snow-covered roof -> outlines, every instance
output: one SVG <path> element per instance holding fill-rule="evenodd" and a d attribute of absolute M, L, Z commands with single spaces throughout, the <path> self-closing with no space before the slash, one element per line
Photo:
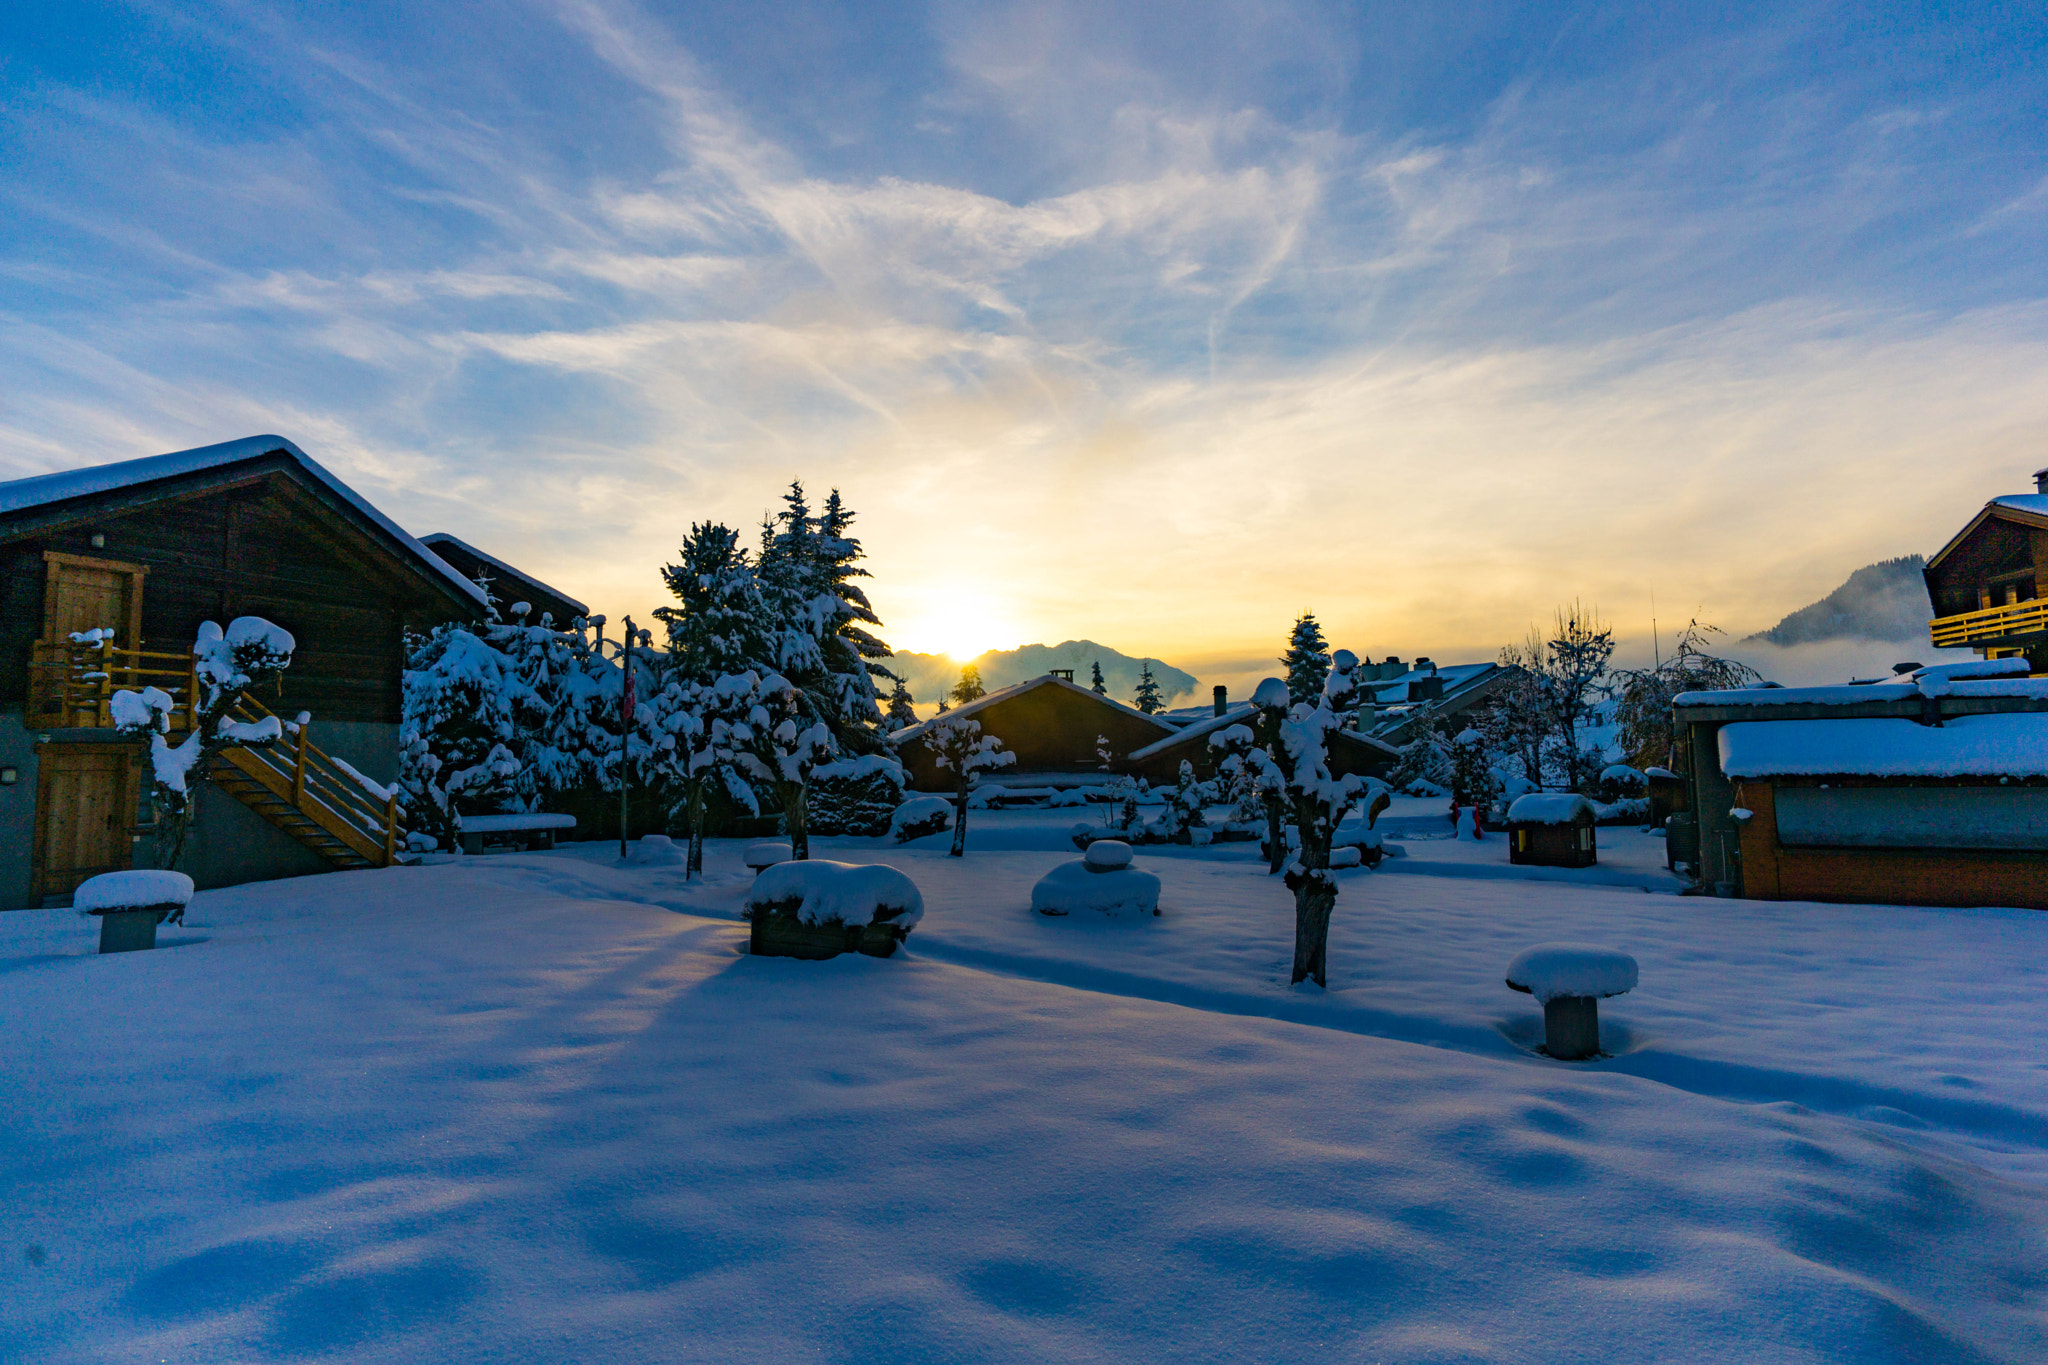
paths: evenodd
<path fill-rule="evenodd" d="M 2029 778 L 2048 777 L 2048 713 L 2029 712 L 1955 716 L 1939 727 L 1893 718 L 1737 722 L 1722 727 L 1718 737 L 1722 768 L 1729 777 L 1822 776 L 1920 777 L 1925 778 L 1992 777 Z"/>
<path fill-rule="evenodd" d="M 2048 494 L 2035 493 L 1998 496 L 1990 501 L 1992 506 L 2048 518 Z"/>
<path fill-rule="evenodd" d="M 1169 736 L 1183 733 L 1161 719 L 1070 681 L 1047 674 L 992 691 L 974 701 L 957 706 L 944 713 L 898 731 L 886 737 L 890 744 L 899 746 L 924 734 L 938 721 L 956 717 L 969 717 L 993 705 L 1039 687 L 1050 686 L 1064 688 L 1093 702 L 1119 710 L 1156 726 Z"/>
<path fill-rule="evenodd" d="M 1571 793 L 1530 793 L 1517 798 L 1508 809 L 1507 820 L 1511 823 L 1557 825 L 1594 821 L 1598 818 L 1593 803 L 1583 796 Z"/>
<path fill-rule="evenodd" d="M 1903 678 L 1865 685 L 1736 689 L 1681 693 L 1673 699 L 1673 706 L 1721 706 L 1766 707 L 1824 704 L 1852 704 L 1912 699 L 1921 695 L 1966 698 L 2048 699 L 2048 678 L 2012 677 L 1970 679 L 1952 682 L 1937 673 L 1917 685 Z"/>
<path fill-rule="evenodd" d="M 215 469 L 277 453 L 290 455 L 306 472 L 391 537 L 423 567 L 457 588 L 464 596 L 482 605 L 485 599 L 481 590 L 295 445 L 281 436 L 263 434 L 200 448 L 0 482 L 0 515 Z"/>
<path fill-rule="evenodd" d="M 559 599 L 574 609 L 578 615 L 588 615 L 588 608 L 584 603 L 511 565 L 446 532 L 437 532 L 421 537 L 421 543 L 431 548 L 444 544 L 450 545 L 528 586 Z"/>

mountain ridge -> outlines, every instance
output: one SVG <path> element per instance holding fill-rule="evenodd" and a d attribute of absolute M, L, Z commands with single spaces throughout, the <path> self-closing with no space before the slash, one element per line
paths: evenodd
<path fill-rule="evenodd" d="M 1745 637 L 1744 643 L 1757 642 L 1785 646 L 1843 640 L 1893 641 L 1923 636 L 1933 612 L 1923 578 L 1924 556 L 1908 555 L 1869 564 L 1852 572 L 1843 584 L 1819 600 L 1785 615 L 1775 626 Z"/>
<path fill-rule="evenodd" d="M 1053 668 L 1072 668 L 1078 685 L 1090 685 L 1090 664 L 1100 661 L 1109 695 L 1127 703 L 1136 691 L 1144 662 L 1150 663 L 1165 704 L 1193 695 L 1197 682 L 1195 676 L 1151 656 L 1134 657 L 1090 640 L 1067 640 L 1057 645 L 1027 644 L 1011 650 L 988 651 L 971 660 L 957 661 L 945 655 L 897 652 L 881 663 L 903 678 L 917 703 L 934 702 L 953 687 L 964 664 L 971 663 L 979 670 L 984 688 L 993 690 L 1045 674 Z"/>

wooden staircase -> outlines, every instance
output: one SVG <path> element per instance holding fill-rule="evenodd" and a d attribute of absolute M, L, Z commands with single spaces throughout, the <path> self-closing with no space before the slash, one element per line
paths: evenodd
<path fill-rule="evenodd" d="M 216 785 L 338 869 L 390 866 L 405 842 L 402 811 L 391 792 L 374 790 L 349 768 L 311 743 L 308 726 L 285 722 L 283 738 L 267 748 L 230 748 L 216 756 L 210 776 Z M 117 648 L 111 641 L 88 643 L 38 641 L 32 651 L 27 719 L 31 725 L 59 728 L 112 728 L 111 699 L 115 690 L 158 686 L 179 702 L 169 718 L 172 736 L 188 731 L 194 719 L 189 708 L 197 691 L 190 655 Z M 245 691 L 230 714 L 236 721 L 253 722 L 273 714 Z"/>
<path fill-rule="evenodd" d="M 393 794 L 384 793 L 381 801 L 351 773 L 309 741 L 308 725 L 295 725 L 276 744 L 265 748 L 230 748 L 215 756 L 213 778 L 216 785 L 338 869 L 390 866 L 403 842 L 402 814 Z M 272 714 L 245 692 L 231 714 L 237 721 L 256 721 Z"/>

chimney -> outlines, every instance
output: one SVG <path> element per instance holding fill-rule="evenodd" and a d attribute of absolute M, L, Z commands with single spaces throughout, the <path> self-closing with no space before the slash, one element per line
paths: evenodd
<path fill-rule="evenodd" d="M 2037 493 L 2048 494 L 2048 466 L 2034 472 L 2033 476 L 2036 486 Z"/>
<path fill-rule="evenodd" d="M 1213 689 L 1213 703 L 1214 715 L 1219 716 L 1225 714 L 1227 707 L 1227 689 L 1225 685 L 1217 684 Z"/>

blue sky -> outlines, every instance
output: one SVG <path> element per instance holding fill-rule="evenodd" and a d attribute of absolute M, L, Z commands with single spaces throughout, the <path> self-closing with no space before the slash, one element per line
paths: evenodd
<path fill-rule="evenodd" d="M 452 530 L 614 611 L 655 605 L 655 569 L 692 518 L 752 522 L 788 477 L 844 488 L 874 554 L 879 602 L 906 648 L 1088 636 L 1222 677 L 1253 669 L 1304 607 L 1361 654 L 1482 655 L 1569 596 L 1597 601 L 1640 648 L 1649 605 L 1755 630 L 1877 557 L 1934 549 L 1979 503 L 2047 461 L 2048 21 L 2041 6 L 1652 5 L 629 5 L 14 5 L 0 26 L 0 473 L 13 476 L 276 430 L 297 440 L 414 530 Z"/>

